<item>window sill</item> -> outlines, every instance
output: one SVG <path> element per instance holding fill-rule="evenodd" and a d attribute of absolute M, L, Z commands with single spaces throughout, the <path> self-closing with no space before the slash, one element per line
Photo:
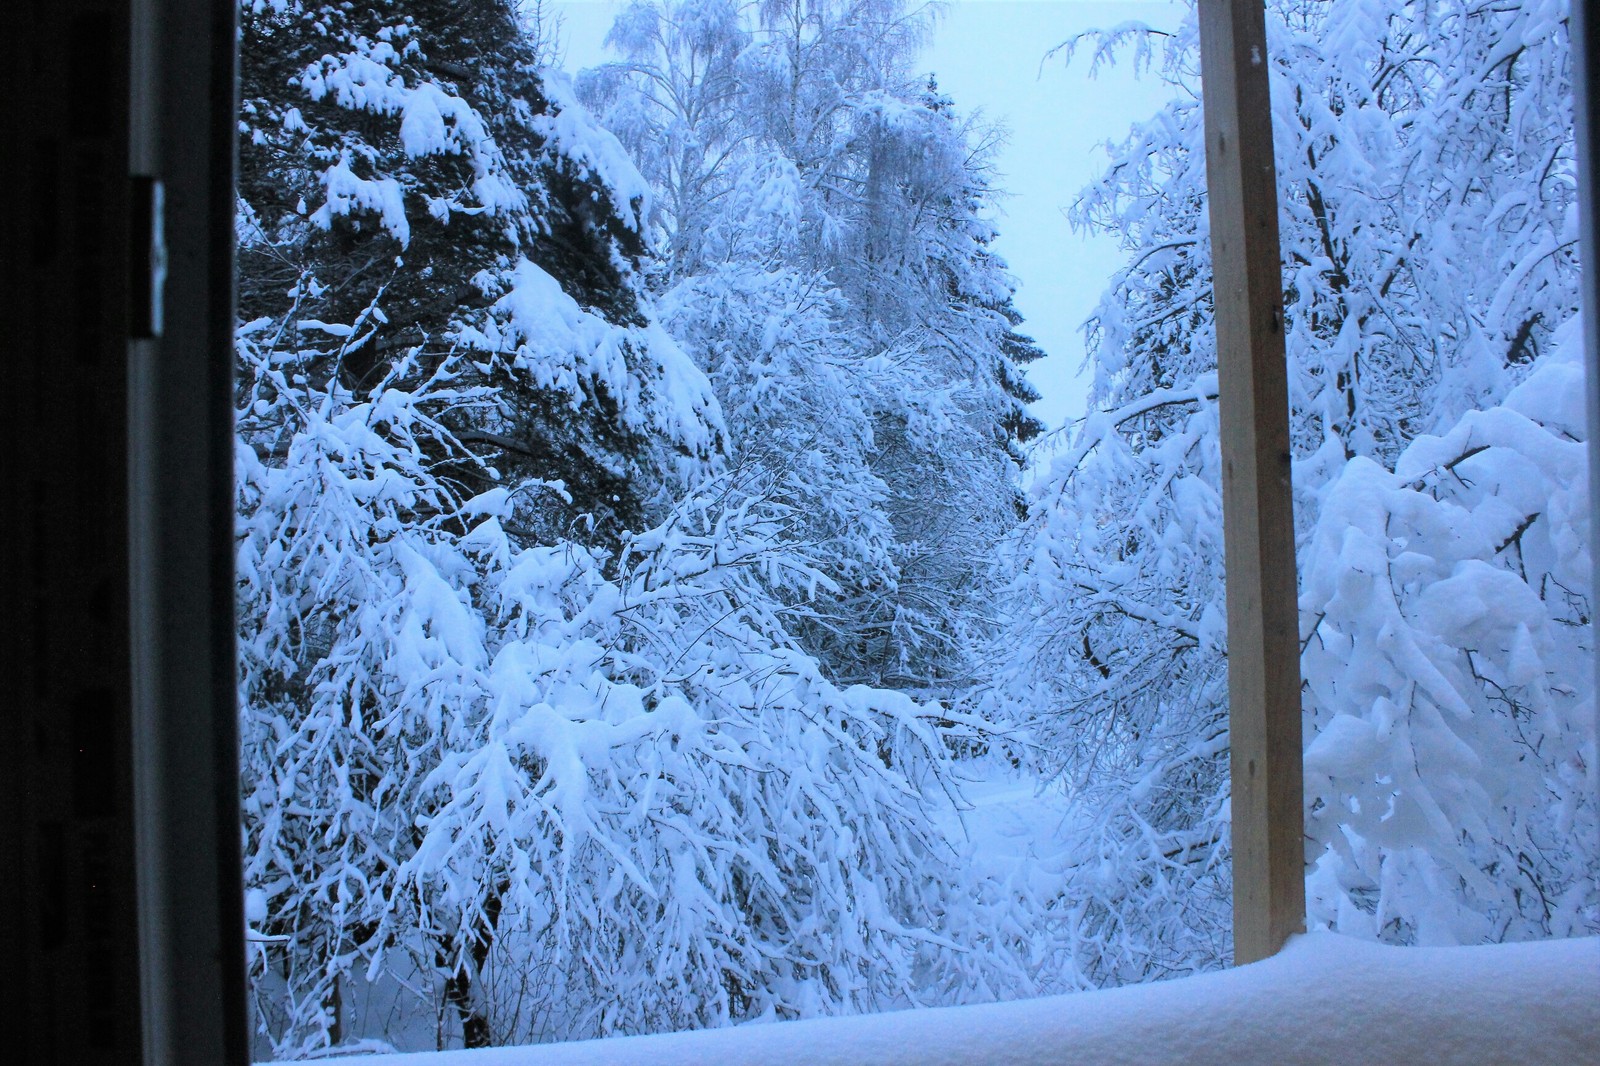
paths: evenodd
<path fill-rule="evenodd" d="M 1597 1061 L 1594 1041 L 1600 1030 L 1600 938 L 1462 948 L 1394 948 L 1324 933 L 1295 937 L 1279 955 L 1248 966 L 1169 982 L 1025 1001 L 529 1047 L 379 1056 L 357 1060 L 371 1066 L 668 1066 L 676 1064 L 872 1064 L 876 1066 L 1079 1063 L 1290 1064 L 1388 1062 L 1410 1065 L 1456 1063 L 1574 1064 Z"/>

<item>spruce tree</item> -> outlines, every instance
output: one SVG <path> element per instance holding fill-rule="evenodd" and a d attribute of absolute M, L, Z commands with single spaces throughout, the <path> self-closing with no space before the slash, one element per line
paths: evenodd
<path fill-rule="evenodd" d="M 252 0 L 241 3 L 242 106 L 239 192 L 241 689 L 247 868 L 261 944 L 288 944 L 274 964 L 287 995 L 260 1005 L 279 1052 L 300 1054 L 349 1035 L 340 992 L 353 969 L 410 953 L 423 972 L 435 971 L 468 1046 L 492 1039 L 481 982 L 509 882 L 489 867 L 454 912 L 407 868 L 438 795 L 427 775 L 469 738 L 483 701 L 465 681 L 483 662 L 473 637 L 470 535 L 486 513 L 508 537 L 503 551 L 559 543 L 596 546 L 613 565 L 622 535 L 666 514 L 683 487 L 712 469 L 723 445 L 719 413 L 708 385 L 647 314 L 637 276 L 646 188 L 615 140 L 592 124 L 561 84 L 540 76 L 510 0 L 382 0 L 369 4 Z M 403 696 L 432 664 L 425 708 Z M 412 638 L 433 649 L 418 659 L 396 650 Z"/>
<path fill-rule="evenodd" d="M 716 453 L 722 443 L 705 407 L 679 413 L 648 338 L 637 275 L 646 187 L 626 184 L 632 169 L 616 143 L 565 118 L 561 86 L 542 81 L 510 0 L 387 0 L 361 5 L 274 0 L 241 5 L 240 308 L 245 320 L 270 320 L 299 340 L 306 374 L 359 394 L 408 359 L 412 377 L 428 373 L 453 351 L 476 348 L 475 372 L 493 398 L 451 414 L 445 422 L 510 481 L 560 482 L 564 493 L 541 492 L 519 515 L 530 539 L 571 532 L 610 541 L 660 510 L 667 481 Z M 610 364 L 584 363 L 583 353 L 545 353 L 515 325 L 521 260 L 558 282 L 562 295 L 618 333 Z M 483 487 L 470 463 L 458 475 Z M 543 300 L 535 283 L 521 296 Z"/>

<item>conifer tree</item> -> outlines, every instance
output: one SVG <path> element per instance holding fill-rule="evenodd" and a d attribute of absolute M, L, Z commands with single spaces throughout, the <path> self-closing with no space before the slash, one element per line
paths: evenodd
<path fill-rule="evenodd" d="M 438 980 L 469 1046 L 491 1038 L 480 981 L 507 885 L 491 871 L 456 914 L 425 918 L 426 887 L 407 880 L 406 857 L 421 842 L 420 827 L 386 809 L 399 801 L 426 818 L 428 768 L 447 756 L 481 700 L 462 679 L 482 664 L 459 585 L 469 561 L 450 548 L 475 522 L 464 501 L 486 499 L 516 547 L 560 540 L 615 547 L 625 530 L 664 515 L 687 485 L 712 469 L 723 444 L 720 416 L 708 385 L 647 314 L 636 275 L 646 188 L 616 141 L 591 124 L 560 83 L 542 78 L 508 0 L 387 0 L 363 5 L 254 0 L 241 4 L 242 127 L 239 193 L 241 592 L 247 878 L 264 903 L 262 942 L 292 944 L 277 960 L 288 996 L 264 1015 L 283 1052 L 347 1036 L 338 994 L 355 961 L 411 952 Z M 408 707 L 386 682 L 429 666 L 453 677 L 434 681 L 425 707 Z M 422 625 L 435 650 L 402 662 L 380 634 L 402 625 Z M 454 737 L 438 716 L 457 715 Z"/>
<path fill-rule="evenodd" d="M 324 358 L 308 359 L 307 374 L 359 393 L 413 352 L 418 374 L 463 345 L 482 352 L 475 368 L 495 398 L 451 415 L 446 422 L 507 476 L 562 483 L 566 499 L 544 492 L 519 518 L 531 533 L 589 528 L 612 540 L 662 506 L 664 488 L 715 455 L 721 443 L 702 398 L 683 397 L 690 411 L 672 410 L 671 369 L 653 346 L 635 272 L 644 247 L 639 216 L 649 195 L 618 145 L 567 115 L 566 88 L 541 79 L 510 0 L 388 0 L 362 5 L 267 0 L 242 5 L 243 132 L 240 167 L 240 306 L 246 320 L 270 319 L 291 334 L 320 345 Z M 528 314 L 546 299 L 572 303 L 617 337 L 603 357 L 542 351 Z M 355 334 L 329 334 L 316 324 L 362 323 Z"/>

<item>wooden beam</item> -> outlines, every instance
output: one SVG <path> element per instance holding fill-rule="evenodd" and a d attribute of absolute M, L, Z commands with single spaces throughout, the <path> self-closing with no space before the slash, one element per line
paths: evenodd
<path fill-rule="evenodd" d="M 1221 420 L 1229 678 L 1235 964 L 1247 963 L 1275 954 L 1289 935 L 1304 928 L 1303 797 L 1298 623 L 1280 255 L 1263 0 L 1200 0 L 1199 13 Z"/>

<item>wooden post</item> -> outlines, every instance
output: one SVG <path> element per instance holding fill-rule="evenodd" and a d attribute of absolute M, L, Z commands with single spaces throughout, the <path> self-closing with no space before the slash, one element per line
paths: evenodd
<path fill-rule="evenodd" d="M 1303 799 L 1298 621 L 1279 237 L 1263 0 L 1202 0 L 1199 7 L 1207 169 L 1219 375 L 1228 628 L 1235 964 L 1243 964 L 1273 955 L 1288 936 L 1304 928 Z"/>

